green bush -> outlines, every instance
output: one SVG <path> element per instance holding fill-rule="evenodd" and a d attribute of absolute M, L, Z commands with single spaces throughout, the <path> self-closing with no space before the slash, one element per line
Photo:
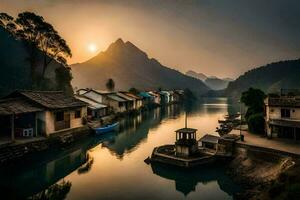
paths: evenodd
<path fill-rule="evenodd" d="M 264 113 L 256 113 L 258 114 L 254 114 L 250 115 L 247 122 L 248 122 L 248 127 L 250 132 L 258 134 L 263 134 L 265 131 L 265 120 L 263 114 Z"/>

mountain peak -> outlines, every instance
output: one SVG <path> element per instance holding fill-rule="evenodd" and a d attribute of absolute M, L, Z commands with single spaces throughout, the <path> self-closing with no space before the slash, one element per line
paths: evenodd
<path fill-rule="evenodd" d="M 121 38 L 117 39 L 116 41 L 109 45 L 109 46 L 106 51 L 107 52 L 114 52 L 119 49 L 124 47 L 125 43 L 124 42 Z"/>
<path fill-rule="evenodd" d="M 123 38 L 118 38 L 114 43 L 117 45 L 123 45 L 124 43 L 125 42 L 121 39 Z"/>
<path fill-rule="evenodd" d="M 143 58 L 148 58 L 147 54 L 141 50 L 139 48 L 129 41 L 124 42 L 121 38 L 119 38 L 108 47 L 108 48 L 104 53 L 108 54 L 112 56 L 115 56 L 120 57 L 118 56 L 125 57 L 129 57 L 133 56 Z"/>

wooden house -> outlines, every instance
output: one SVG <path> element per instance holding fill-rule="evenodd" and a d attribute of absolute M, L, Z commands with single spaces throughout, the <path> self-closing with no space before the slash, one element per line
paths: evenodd
<path fill-rule="evenodd" d="M 127 100 L 126 101 L 125 103 L 126 111 L 130 111 L 135 110 L 135 99 L 132 97 L 126 95 L 120 92 L 118 92 L 115 94 L 123 99 Z"/>
<path fill-rule="evenodd" d="M 121 113 L 126 111 L 126 102 L 128 101 L 120 97 L 113 92 L 103 91 L 91 89 L 88 90 L 88 91 L 82 94 L 82 95 L 87 97 L 97 102 L 107 105 L 110 109 L 112 111 L 115 113 Z"/>
<path fill-rule="evenodd" d="M 201 147 L 214 150 L 217 150 L 218 146 L 218 141 L 220 138 L 220 137 L 208 134 L 205 135 L 201 138 L 199 139 L 198 144 Z"/>
<path fill-rule="evenodd" d="M 17 137 L 47 136 L 63 131 L 85 127 L 84 118 L 86 117 L 87 107 L 86 103 L 77 99 L 72 96 L 66 96 L 63 92 L 49 91 L 16 91 L 0 100 L 0 131 L 4 137 L 10 135 L 13 141 Z"/>
<path fill-rule="evenodd" d="M 160 94 L 154 91 L 149 91 L 151 92 L 147 92 L 152 96 L 153 96 L 154 100 L 154 104 L 160 105 L 161 103 L 161 98 Z"/>
<path fill-rule="evenodd" d="M 87 115 L 88 119 L 95 120 L 95 119 L 99 119 L 110 114 L 110 111 L 108 106 L 102 103 L 100 103 L 89 98 L 83 95 L 75 95 L 75 99 L 76 98 L 87 103 L 88 104 L 87 109 Z"/>
<path fill-rule="evenodd" d="M 124 94 L 127 96 L 128 96 L 134 99 L 134 109 L 136 110 L 140 110 L 142 108 L 143 104 L 142 98 L 141 97 L 131 93 L 127 92 L 121 92 Z"/>
<path fill-rule="evenodd" d="M 161 104 L 164 105 L 171 103 L 170 102 L 170 96 L 169 92 L 165 91 L 160 91 L 159 93 L 161 97 Z"/>
<path fill-rule="evenodd" d="M 277 97 L 272 97 L 270 96 L 265 99 L 265 123 L 266 133 L 269 138 L 277 137 L 282 138 L 287 138 L 296 140 L 300 140 L 300 96 L 292 95 L 281 95 Z"/>

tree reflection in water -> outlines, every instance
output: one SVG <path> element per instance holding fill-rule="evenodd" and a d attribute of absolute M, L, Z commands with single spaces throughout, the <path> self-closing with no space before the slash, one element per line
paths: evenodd
<path fill-rule="evenodd" d="M 66 181 L 64 179 L 61 183 L 57 183 L 38 193 L 26 199 L 31 200 L 61 200 L 65 199 L 70 190 L 72 185 L 70 181 Z"/>

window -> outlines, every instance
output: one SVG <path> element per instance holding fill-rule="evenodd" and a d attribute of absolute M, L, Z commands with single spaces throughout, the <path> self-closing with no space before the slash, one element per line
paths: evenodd
<path fill-rule="evenodd" d="M 75 113 L 75 118 L 81 118 L 81 110 L 76 110 Z"/>
<path fill-rule="evenodd" d="M 64 119 L 64 112 L 62 111 L 60 112 L 56 112 L 55 115 L 55 120 L 58 121 L 63 121 Z"/>
<path fill-rule="evenodd" d="M 290 109 L 281 109 L 281 117 L 284 118 L 290 118 Z"/>

